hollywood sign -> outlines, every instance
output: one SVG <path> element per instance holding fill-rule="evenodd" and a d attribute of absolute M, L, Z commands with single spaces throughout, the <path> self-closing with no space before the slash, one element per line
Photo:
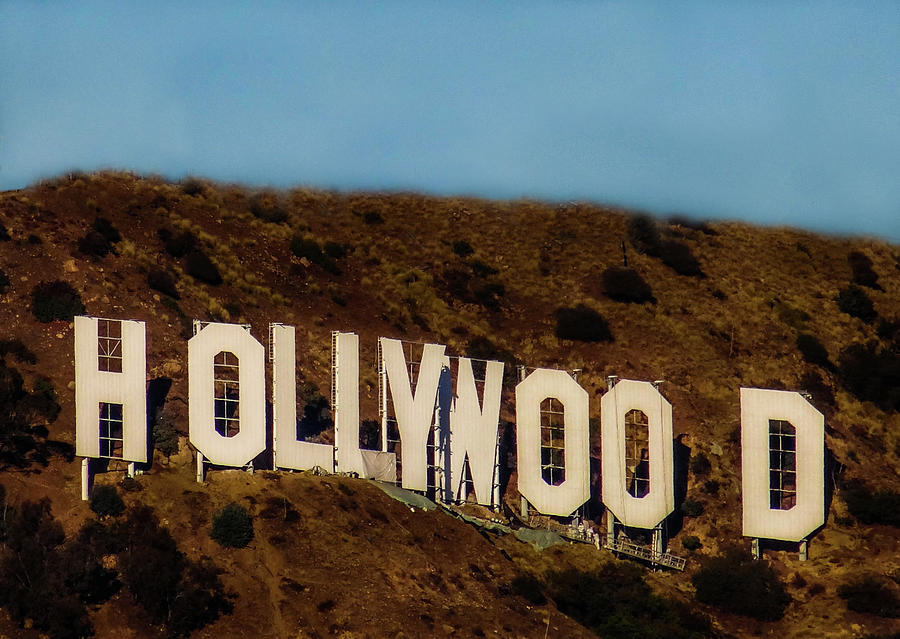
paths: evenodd
<path fill-rule="evenodd" d="M 387 419 L 394 419 L 399 436 L 402 487 L 416 491 L 436 490 L 439 497 L 451 500 L 466 496 L 465 470 L 467 466 L 476 500 L 483 505 L 498 506 L 498 429 L 504 364 L 493 360 L 483 364 L 483 378 L 476 382 L 471 359 L 457 357 L 455 379 L 450 379 L 451 365 L 443 345 L 424 344 L 414 382 L 402 341 L 379 337 L 379 363 L 383 450 L 373 452 L 359 447 L 359 341 L 356 333 L 333 333 L 333 391 L 334 445 L 301 441 L 297 435 L 295 334 L 292 326 L 273 324 L 269 326 L 272 385 L 272 451 L 274 469 L 306 470 L 316 468 L 396 482 L 398 457 L 387 449 Z M 740 388 L 743 534 L 755 538 L 801 541 L 824 523 L 824 417 L 798 392 Z M 206 462 L 217 466 L 244 467 L 268 448 L 265 398 L 266 349 L 242 324 L 195 324 L 195 335 L 188 341 L 189 439 L 198 452 L 198 469 Z M 110 458 L 146 464 L 148 458 L 146 387 L 146 339 L 144 322 L 75 317 L 76 453 L 85 458 Z M 657 526 L 675 509 L 672 406 L 652 383 L 620 379 L 600 398 L 602 502 L 621 524 L 649 530 Z M 589 427 L 589 394 L 565 371 L 537 368 L 515 386 L 518 490 L 534 510 L 547 515 L 569 516 L 590 498 Z M 547 481 L 547 436 L 542 403 L 554 401 L 562 439 L 556 458 L 563 481 Z M 627 415 L 640 414 L 647 444 L 639 456 L 643 489 L 635 491 L 635 456 L 626 454 Z M 438 483 L 429 487 L 429 470 Z"/>

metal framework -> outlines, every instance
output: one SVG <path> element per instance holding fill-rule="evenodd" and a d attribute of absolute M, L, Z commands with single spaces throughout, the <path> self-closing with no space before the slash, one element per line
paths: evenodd
<path fill-rule="evenodd" d="M 99 430 L 100 446 L 99 457 L 114 459 L 123 459 L 124 436 L 123 403 L 110 403 L 100 402 L 99 407 Z"/>
<path fill-rule="evenodd" d="M 565 481 L 565 443 L 564 408 L 559 401 L 553 398 L 548 398 L 542 401 L 540 413 L 541 435 L 541 463 L 542 477 L 549 485 L 559 485 Z"/>
<path fill-rule="evenodd" d="M 769 419 L 769 484 L 770 508 L 778 510 L 790 510 L 796 503 L 797 488 L 796 465 L 796 430 L 790 422 L 782 420 Z"/>
<path fill-rule="evenodd" d="M 120 320 L 98 319 L 98 370 L 102 372 L 112 372 L 121 373 L 123 360 L 122 347 L 122 324 Z"/>
<path fill-rule="evenodd" d="M 649 418 L 642 410 L 632 409 L 625 414 L 625 445 L 626 485 L 628 493 L 632 496 L 638 498 L 645 497 L 650 491 L 649 436 Z"/>
<path fill-rule="evenodd" d="M 227 351 L 221 351 L 214 358 L 214 384 L 215 428 L 218 433 L 226 437 L 232 437 L 240 431 L 239 359 L 232 353 Z"/>

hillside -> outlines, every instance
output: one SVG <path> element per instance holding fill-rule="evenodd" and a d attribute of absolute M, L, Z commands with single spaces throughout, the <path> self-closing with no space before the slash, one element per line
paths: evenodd
<path fill-rule="evenodd" d="M 886 601 L 900 592 L 900 496 L 900 247 L 871 239 L 826 237 L 791 229 L 763 229 L 735 223 L 698 224 L 687 219 L 659 221 L 600 206 L 305 190 L 256 191 L 192 179 L 173 185 L 160 178 L 107 173 L 73 174 L 0 196 L 0 272 L 0 318 L 7 396 L 17 369 L 25 380 L 10 414 L 22 418 L 29 440 L 9 426 L 0 442 L 0 478 L 9 505 L 47 497 L 69 540 L 95 515 L 80 498 L 80 460 L 70 455 L 74 439 L 73 326 L 68 320 L 39 321 L 33 311 L 37 284 L 58 280 L 71 284 L 89 315 L 146 321 L 148 377 L 165 389 L 161 415 L 183 435 L 187 434 L 187 344 L 191 319 L 248 323 L 262 343 L 270 321 L 296 325 L 298 393 L 321 424 L 320 441 L 332 441 L 323 402 L 329 393 L 332 329 L 359 333 L 362 419 L 377 418 L 376 338 L 382 336 L 446 344 L 449 353 L 502 359 L 509 364 L 580 370 L 578 381 L 591 395 L 591 416 L 597 418 L 607 376 L 665 382 L 660 389 L 673 406 L 676 439 L 691 459 L 686 488 L 692 515 L 673 520 L 668 548 L 689 560 L 685 573 L 633 571 L 632 564 L 580 544 L 538 551 L 507 536 L 491 535 L 439 512 L 414 512 L 362 480 L 293 473 L 210 471 L 207 484 L 196 485 L 187 442 L 169 458 L 157 451 L 150 470 L 122 486 L 122 468 L 100 475 L 98 484 L 118 484 L 129 510 L 149 505 L 190 561 L 213 560 L 234 607 L 192 637 L 588 637 L 587 614 L 564 595 L 565 575 L 613 575 L 638 611 L 653 591 L 688 628 L 687 615 L 674 611 L 682 603 L 712 621 L 682 636 L 852 637 L 900 632 L 897 619 L 849 609 L 841 585 L 874 574 Z M 826 418 L 829 486 L 837 486 L 824 527 L 811 538 L 809 561 L 799 563 L 795 549 L 767 548 L 765 556 L 792 598 L 781 620 L 757 621 L 697 601 L 691 580 L 706 559 L 749 541 L 741 538 L 739 392 L 741 386 L 808 391 Z M 159 637 L 169 632 L 123 588 L 89 609 L 96 636 Z M 233 500 L 247 507 L 254 520 L 255 536 L 248 548 L 222 551 L 208 536 L 212 513 Z M 39 636 L 35 630 L 23 630 L 9 612 L 0 628 L 8 636 Z M 504 389 L 503 420 L 514 421 L 511 381 Z M 514 467 L 503 501 L 518 505 Z M 695 535 L 702 546 L 690 552 L 682 542 Z M 112 553 L 101 553 L 111 570 L 121 569 Z M 599 452 L 599 432 L 592 431 L 592 457 Z"/>

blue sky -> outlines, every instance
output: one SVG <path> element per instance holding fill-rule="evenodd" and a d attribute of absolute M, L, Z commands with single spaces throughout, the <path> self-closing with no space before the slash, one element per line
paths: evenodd
<path fill-rule="evenodd" d="M 14 189 L 70 169 L 119 168 L 177 178 L 191 174 L 255 185 L 418 191 L 430 193 L 606 202 L 666 215 L 677 213 L 900 239 L 900 2 L 793 2 L 343 2 L 20 2 L 0 0 L 0 189 Z"/>

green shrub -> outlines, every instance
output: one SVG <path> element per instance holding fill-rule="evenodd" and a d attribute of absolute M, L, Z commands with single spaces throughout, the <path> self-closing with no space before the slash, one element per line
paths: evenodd
<path fill-rule="evenodd" d="M 48 282 L 41 282 L 34 287 L 31 294 L 32 298 L 32 311 L 35 317 L 41 322 L 47 323 L 56 320 L 72 321 L 75 315 L 80 315 L 86 312 L 79 293 L 67 282 L 56 280 Z"/>
<path fill-rule="evenodd" d="M 866 323 L 871 323 L 878 319 L 878 315 L 871 300 L 865 292 L 858 286 L 851 284 L 849 286 L 841 290 L 835 300 L 840 310 L 849 315 L 860 319 Z"/>
<path fill-rule="evenodd" d="M 686 499 L 681 505 L 680 511 L 686 516 L 691 517 L 697 517 L 703 514 L 704 510 L 703 503 L 696 500 L 690 499 Z"/>
<path fill-rule="evenodd" d="M 171 273 L 164 269 L 160 268 L 151 268 L 148 273 L 147 280 L 149 287 L 154 290 L 158 291 L 175 299 L 179 299 L 179 294 L 176 287 L 175 277 Z"/>
<path fill-rule="evenodd" d="M 9 286 L 10 282 L 9 276 L 2 270 L 0 270 L 0 295 L 6 292 Z"/>
<path fill-rule="evenodd" d="M 514 593 L 520 596 L 533 605 L 544 605 L 547 601 L 546 597 L 542 591 L 541 584 L 538 580 L 529 575 L 519 575 L 513 579 L 510 585 Z"/>
<path fill-rule="evenodd" d="M 682 540 L 682 547 L 689 551 L 693 551 L 697 550 L 703 546 L 698 536 L 692 535 L 686 535 Z"/>
<path fill-rule="evenodd" d="M 20 362 L 24 363 L 33 364 L 37 363 L 37 356 L 18 338 L 0 340 L 0 358 L 5 358 L 6 355 L 11 354 Z"/>
<path fill-rule="evenodd" d="M 323 246 L 323 251 L 325 255 L 334 259 L 340 259 L 345 257 L 347 253 L 347 250 L 345 246 L 339 243 L 332 241 L 326 241 Z"/>
<path fill-rule="evenodd" d="M 630 241 L 637 252 L 657 257 L 660 253 L 660 248 L 662 240 L 656 220 L 651 217 L 644 215 L 638 215 L 630 218 L 627 227 L 627 234 Z"/>
<path fill-rule="evenodd" d="M 166 253 L 175 258 L 180 258 L 197 248 L 199 243 L 195 235 L 189 231 L 183 231 L 176 235 L 174 235 L 166 229 L 159 229 L 157 233 L 164 244 L 164 249 Z"/>
<path fill-rule="evenodd" d="M 848 609 L 857 612 L 889 618 L 900 618 L 900 600 L 894 587 L 882 577 L 873 575 L 856 576 L 849 581 L 839 586 L 837 592 L 840 597 L 846 601 Z"/>
<path fill-rule="evenodd" d="M 463 240 L 458 240 L 453 242 L 452 249 L 455 254 L 463 258 L 467 257 L 475 252 L 472 247 L 467 241 Z"/>
<path fill-rule="evenodd" d="M 5 225 L 0 222 L 0 242 L 10 241 L 11 237 Z"/>
<path fill-rule="evenodd" d="M 290 250 L 296 257 L 308 259 L 306 260 L 321 267 L 326 271 L 336 275 L 341 274 L 341 271 L 333 257 L 325 252 L 322 247 L 314 239 L 295 236 L 290 243 Z"/>
<path fill-rule="evenodd" d="M 204 191 L 204 184 L 199 180 L 193 177 L 187 177 L 180 182 L 181 191 L 186 195 L 192 196 L 203 195 Z"/>
<path fill-rule="evenodd" d="M 812 364 L 820 366 L 825 369 L 829 369 L 833 368 L 827 350 L 815 336 L 805 333 L 801 333 L 797 335 L 796 344 L 804 360 Z"/>
<path fill-rule="evenodd" d="M 91 229 L 78 241 L 78 250 L 85 255 L 103 258 L 112 251 L 111 246 L 107 239 L 101 234 L 95 230 Z"/>
<path fill-rule="evenodd" d="M 371 225 L 382 224 L 384 220 L 380 213 L 374 210 L 370 210 L 363 213 L 363 220 L 366 224 Z"/>
<path fill-rule="evenodd" d="M 112 224 L 109 220 L 103 217 L 96 217 L 93 224 L 93 229 L 106 239 L 111 245 L 121 241 L 121 233 Z"/>
<path fill-rule="evenodd" d="M 90 501 L 90 506 L 91 510 L 101 517 L 115 517 L 121 514 L 124 510 L 125 506 L 115 487 L 110 485 L 97 486 L 93 489 Z"/>
<path fill-rule="evenodd" d="M 719 480 L 711 479 L 704 482 L 703 487 L 703 491 L 707 494 L 713 495 L 717 495 L 721 486 Z"/>
<path fill-rule="evenodd" d="M 691 472 L 696 475 L 701 476 L 709 474 L 711 468 L 711 464 L 707 456 L 703 453 L 699 453 L 691 456 L 689 466 Z"/>
<path fill-rule="evenodd" d="M 878 276 L 872 268 L 873 264 L 870 258 L 866 255 L 858 251 L 853 251 L 848 256 L 848 262 L 852 270 L 852 277 L 853 283 L 870 288 L 878 290 L 883 290 L 878 281 Z"/>
<path fill-rule="evenodd" d="M 872 341 L 865 344 L 852 344 L 841 351 L 838 360 L 838 375 L 843 386 L 858 399 L 873 402 L 884 410 L 900 410 L 900 353 L 888 348 L 880 348 L 876 342 Z"/>
<path fill-rule="evenodd" d="M 862 523 L 869 525 L 877 524 L 894 526 L 900 528 L 900 493 L 890 490 L 873 491 L 861 482 L 849 482 L 840 489 L 840 495 L 845 502 L 851 515 Z"/>
<path fill-rule="evenodd" d="M 603 271 L 601 278 L 603 290 L 606 296 L 613 300 L 625 303 L 636 303 L 655 302 L 651 288 L 643 278 L 633 269 L 625 267 L 612 267 Z"/>
<path fill-rule="evenodd" d="M 569 570 L 551 573 L 546 577 L 543 590 L 556 604 L 559 611 L 571 617 L 600 636 L 609 639 L 700 639 L 713 635 L 708 621 L 682 605 L 654 594 L 643 578 L 641 569 L 628 562 L 605 563 L 596 573 Z"/>
<path fill-rule="evenodd" d="M 152 430 L 152 440 L 154 448 L 168 458 L 179 451 L 179 434 L 171 420 L 164 411 L 160 411 Z"/>
<path fill-rule="evenodd" d="M 39 245 L 43 244 L 43 240 L 39 236 L 35 234 L 29 234 L 27 238 L 27 242 L 32 245 Z"/>
<path fill-rule="evenodd" d="M 211 538 L 224 547 L 242 548 L 247 546 L 254 537 L 252 520 L 246 509 L 235 503 L 231 503 L 216 513 L 212 521 Z"/>
<path fill-rule="evenodd" d="M 186 272 L 199 281 L 215 286 L 221 284 L 223 280 L 217 267 L 206 254 L 199 250 L 195 250 L 187 254 L 186 258 Z"/>
<path fill-rule="evenodd" d="M 704 278 L 705 276 L 698 262 L 687 245 L 676 240 L 667 240 L 662 241 L 659 250 L 659 256 L 662 262 L 671 268 L 679 275 Z"/>
<path fill-rule="evenodd" d="M 761 560 L 754 560 L 745 550 L 735 548 L 727 551 L 724 555 L 711 558 L 704 562 L 701 569 L 691 578 L 697 592 L 697 599 L 702 602 L 719 607 L 729 612 L 764 621 L 774 621 L 780 619 L 791 600 L 782 583 L 768 564 Z"/>
<path fill-rule="evenodd" d="M 288 217 L 287 213 L 277 202 L 274 196 L 270 194 L 258 194 L 251 197 L 249 204 L 249 210 L 252 215 L 267 222 L 274 223 L 281 223 L 287 221 Z"/>
<path fill-rule="evenodd" d="M 557 325 L 555 334 L 558 338 L 586 342 L 595 342 L 614 341 L 608 323 L 599 313 L 583 305 L 579 305 L 574 308 L 560 308 L 555 311 Z"/>

